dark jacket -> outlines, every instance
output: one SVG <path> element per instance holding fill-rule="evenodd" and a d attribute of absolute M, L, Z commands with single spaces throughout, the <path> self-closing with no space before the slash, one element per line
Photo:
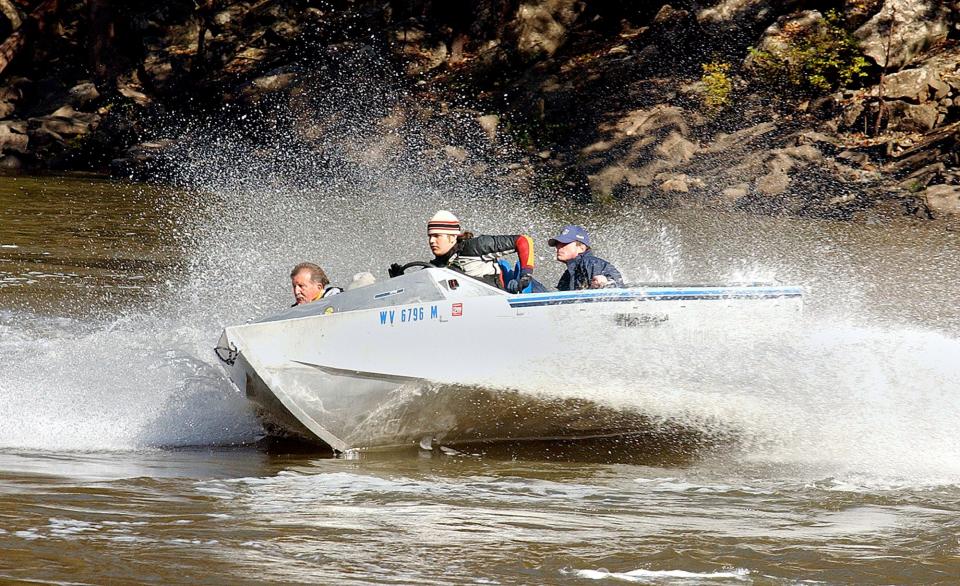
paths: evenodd
<path fill-rule="evenodd" d="M 620 273 L 611 263 L 595 256 L 588 250 L 567 263 L 567 269 L 561 277 L 557 286 L 558 290 L 564 291 L 584 289 L 589 289 L 593 277 L 597 275 L 604 275 L 618 287 L 624 287 L 623 279 Z"/>
<path fill-rule="evenodd" d="M 532 242 L 527 235 L 481 235 L 459 241 L 448 254 L 431 260 L 431 265 L 453 269 L 502 289 L 505 285 L 500 276 L 501 270 L 496 260 L 516 252 L 520 258 L 521 268 L 532 272 L 533 265 Z"/>

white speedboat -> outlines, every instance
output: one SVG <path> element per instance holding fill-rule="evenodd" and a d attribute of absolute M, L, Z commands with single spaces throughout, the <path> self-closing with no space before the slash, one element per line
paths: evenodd
<path fill-rule="evenodd" d="M 431 444 L 451 446 L 502 441 L 598 438 L 639 433 L 645 422 L 644 414 L 609 408 L 586 392 L 556 395 L 512 384 L 518 376 L 544 374 L 555 383 L 569 367 L 570 354 L 555 350 L 564 345 L 577 346 L 578 360 L 615 343 L 640 361 L 645 353 L 678 335 L 708 343 L 711 333 L 744 328 L 748 323 L 774 329 L 795 322 L 801 311 L 803 291 L 801 287 L 766 285 L 696 286 L 653 286 L 513 295 L 447 269 L 427 268 L 287 310 L 256 322 L 225 328 L 217 348 L 218 357 L 228 365 L 231 380 L 253 401 L 268 431 L 322 441 L 336 451 Z"/>

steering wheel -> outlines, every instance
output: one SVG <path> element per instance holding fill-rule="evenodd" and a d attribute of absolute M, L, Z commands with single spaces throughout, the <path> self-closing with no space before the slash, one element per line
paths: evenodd
<path fill-rule="evenodd" d="M 396 263 L 392 264 L 389 270 L 389 275 L 392 277 L 403 275 L 409 268 L 417 267 L 424 268 L 430 268 L 434 266 L 429 263 L 420 261 L 414 261 L 401 265 Z"/>

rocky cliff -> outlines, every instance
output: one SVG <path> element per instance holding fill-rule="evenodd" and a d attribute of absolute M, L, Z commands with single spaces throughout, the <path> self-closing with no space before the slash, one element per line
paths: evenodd
<path fill-rule="evenodd" d="M 482 0 L 466 3 L 420 0 L 297 0 L 150 2 L 1 0 L 4 42 L 0 49 L 0 166 L 8 168 L 106 170 L 120 176 L 162 180 L 178 143 L 196 139 L 198 128 L 216 127 L 218 120 L 244 120 L 244 136 L 253 143 L 290 135 L 323 151 L 322 136 L 342 131 L 342 118 L 362 111 L 382 131 L 404 120 L 437 127 L 453 117 L 476 132 L 447 133 L 428 155 L 476 172 L 508 177 L 543 195 L 598 200 L 632 198 L 657 206 L 694 205 L 819 217 L 862 218 L 877 214 L 911 214 L 921 218 L 960 217 L 960 2 L 929 0 L 766 1 L 718 0 L 637 3 L 626 0 Z M 365 146 L 377 150 L 396 136 L 382 132 Z M 386 100 L 381 85 L 403 89 Z"/>

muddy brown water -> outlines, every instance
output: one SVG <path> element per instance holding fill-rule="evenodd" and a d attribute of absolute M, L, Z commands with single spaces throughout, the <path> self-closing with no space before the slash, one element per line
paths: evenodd
<path fill-rule="evenodd" d="M 543 445 L 458 452 L 412 450 L 344 459 L 308 447 L 267 444 L 248 406 L 225 379 L 209 349 L 223 325 L 288 304 L 284 271 L 291 260 L 316 253 L 295 236 L 279 247 L 269 243 L 278 209 L 250 219 L 251 231 L 209 227 L 211 214 L 196 219 L 196 196 L 84 177 L 0 178 L 0 564 L 0 582 L 72 584 L 143 583 L 488 584 L 948 584 L 960 581 L 960 313 L 955 298 L 960 269 L 956 234 L 941 227 L 904 221 L 859 225 L 681 212 L 632 212 L 598 228 L 606 256 L 635 278 L 721 279 L 740 270 L 749 279 L 777 266 L 777 278 L 810 287 L 805 325 L 787 357 L 759 354 L 755 361 L 730 365 L 739 348 L 722 348 L 704 357 L 655 402 L 663 408 L 692 414 L 692 424 L 723 419 L 743 440 L 701 451 L 668 434 L 657 442 L 575 446 Z M 340 217 L 328 206 L 313 223 L 334 240 L 366 230 L 363 221 Z M 349 278 L 350 251 L 328 263 L 337 279 Z M 541 273 L 549 283 L 558 273 L 541 251 Z M 388 242 L 376 261 L 388 266 L 394 246 Z M 747 378 L 740 371 L 768 358 L 772 360 Z M 234 235 L 223 249 L 210 234 Z M 658 247 L 634 246 L 638 233 Z"/>

